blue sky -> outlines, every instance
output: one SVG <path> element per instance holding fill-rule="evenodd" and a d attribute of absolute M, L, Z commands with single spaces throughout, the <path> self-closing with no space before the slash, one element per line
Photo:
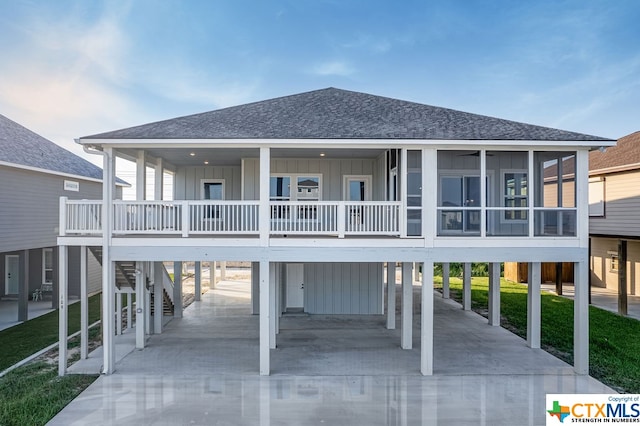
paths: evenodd
<path fill-rule="evenodd" d="M 0 0 L 0 113 L 78 153 L 72 138 L 163 119 L 332 86 L 617 139 L 640 128 L 640 2 L 636 0 L 548 0 L 526 1 L 479 0 L 381 1 L 373 0 L 207 1 L 185 0 L 88 1 L 82 0 Z"/>

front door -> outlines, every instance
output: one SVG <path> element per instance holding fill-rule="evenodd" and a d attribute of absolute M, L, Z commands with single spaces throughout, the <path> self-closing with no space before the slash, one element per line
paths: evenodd
<path fill-rule="evenodd" d="M 345 190 L 345 201 L 367 201 L 371 200 L 371 176 L 367 175 L 362 176 L 344 176 L 345 184 L 344 182 Z"/>
<path fill-rule="evenodd" d="M 286 309 L 292 308 L 295 309 L 304 307 L 304 295 L 303 272 L 304 271 L 303 264 L 287 264 L 286 287 Z"/>
<path fill-rule="evenodd" d="M 19 284 L 19 255 L 6 255 L 5 258 L 5 294 L 18 294 Z"/>

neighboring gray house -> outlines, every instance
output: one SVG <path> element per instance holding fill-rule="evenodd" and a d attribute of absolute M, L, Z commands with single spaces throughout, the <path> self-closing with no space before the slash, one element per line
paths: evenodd
<path fill-rule="evenodd" d="M 605 152 L 595 151 L 590 153 L 589 176 L 590 199 L 589 218 L 591 246 L 591 273 L 592 285 L 617 290 L 621 297 L 620 313 L 626 314 L 626 294 L 640 295 L 640 131 L 620 138 L 616 146 L 608 148 Z"/>
<path fill-rule="evenodd" d="M 134 261 L 136 301 L 146 301 L 136 306 L 136 347 L 144 349 L 147 325 L 153 320 L 154 333 L 162 333 L 161 309 L 150 310 L 151 289 L 156 308 L 163 304 L 162 261 L 184 262 L 243 261 L 253 262 L 252 311 L 259 315 L 259 372 L 270 375 L 271 356 L 278 357 L 279 317 L 289 311 L 313 314 L 388 314 L 388 328 L 395 328 L 396 285 L 384 286 L 384 263 L 402 262 L 402 290 L 400 347 L 409 350 L 413 344 L 413 299 L 411 265 L 422 262 L 420 371 L 427 376 L 433 373 L 434 341 L 433 262 L 490 262 L 489 324 L 500 325 L 499 262 L 529 262 L 527 345 L 540 348 L 541 322 L 541 262 L 568 262 L 575 265 L 574 362 L 576 373 L 588 374 L 588 151 L 616 144 L 613 140 L 350 91 L 328 88 L 80 138 L 79 143 L 103 156 L 104 195 L 81 203 L 63 201 L 59 246 L 61 257 L 75 247 L 103 246 L 103 313 L 110 315 L 116 308 L 118 263 Z M 156 164 L 156 177 L 168 168 L 175 173 L 174 200 L 147 199 L 141 190 L 134 202 L 115 199 L 113 165 L 117 157 L 137 160 L 136 187 L 143 187 L 146 163 Z M 115 322 L 103 321 L 103 373 L 115 372 Z M 173 287 L 176 317 L 181 315 L 181 284 L 179 278 Z M 471 281 L 465 277 L 463 309 L 471 309 Z M 60 346 L 59 374 L 66 373 L 66 345 Z M 86 211 L 101 211 L 101 222 L 87 221 Z M 61 310 L 61 342 L 66 334 L 66 313 Z M 565 180 L 567 163 L 573 163 L 574 178 Z"/>
<path fill-rule="evenodd" d="M 42 291 L 43 300 L 50 300 L 54 309 L 58 304 L 58 249 L 56 240 L 59 230 L 59 208 L 61 195 L 70 199 L 90 199 L 102 197 L 102 170 L 98 167 L 0 114 L 0 278 L 0 300 L 19 300 L 18 321 L 28 320 L 28 300 L 32 299 L 37 290 Z M 79 276 L 80 248 L 75 246 L 69 252 L 69 297 L 80 297 L 80 280 Z M 88 271 L 88 292 L 97 292 L 101 290 L 101 266 L 93 255 L 88 255 L 87 259 Z"/>

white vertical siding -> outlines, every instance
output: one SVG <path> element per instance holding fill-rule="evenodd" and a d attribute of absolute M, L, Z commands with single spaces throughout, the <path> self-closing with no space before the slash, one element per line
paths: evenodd
<path fill-rule="evenodd" d="M 305 311 L 311 314 L 382 314 L 382 297 L 383 269 L 381 263 L 305 263 L 304 268 L 304 299 Z"/>
<path fill-rule="evenodd" d="M 241 166 L 203 166 L 181 167 L 176 170 L 175 179 L 175 187 L 174 192 L 176 200 L 197 200 L 201 199 L 201 179 L 224 179 L 225 200 L 239 200 L 241 197 Z"/>

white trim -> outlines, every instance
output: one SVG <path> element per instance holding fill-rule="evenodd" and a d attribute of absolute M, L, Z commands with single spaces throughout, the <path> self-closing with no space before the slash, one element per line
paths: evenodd
<path fill-rule="evenodd" d="M 228 139 L 224 138 L 216 139 L 151 138 L 147 139 L 111 139 L 101 138 L 91 139 L 81 138 L 78 143 L 89 146 L 110 146 L 124 148 L 134 148 L 144 146 L 149 146 L 169 148 L 210 148 L 214 146 L 220 148 L 255 148 L 262 147 L 277 148 L 295 146 L 317 147 L 326 149 L 330 147 L 359 148 L 369 147 L 387 149 L 391 147 L 402 147 L 412 149 L 420 149 L 425 146 L 433 146 L 444 149 L 448 149 L 452 146 L 461 147 L 477 150 L 482 147 L 489 150 L 493 147 L 501 147 L 505 150 L 522 150 L 529 146 L 536 147 L 537 149 L 558 151 L 578 147 L 611 147 L 617 145 L 615 140 L 604 141 L 600 140 L 588 141 L 509 140 L 495 140 L 491 139 L 481 140 L 415 139 L 332 139 L 272 139 L 250 138 Z"/>
<path fill-rule="evenodd" d="M 13 163 L 2 161 L 0 159 L 0 166 L 4 166 L 19 169 L 53 175 L 57 176 L 66 177 L 88 181 L 93 182 L 102 183 L 102 179 L 95 178 L 56 171 L 45 169 L 29 166 Z M 127 184 L 115 182 L 117 186 L 126 187 L 130 187 L 131 185 L 127 183 Z"/>
<path fill-rule="evenodd" d="M 43 248 L 42 251 L 42 283 L 45 284 L 53 283 L 53 273 L 54 269 L 53 260 L 54 262 L 53 253 L 53 248 Z M 46 270 L 47 272 L 46 263 L 46 255 L 47 251 L 51 253 L 51 261 L 52 281 L 48 282 L 46 280 Z"/>
<path fill-rule="evenodd" d="M 528 196 L 530 175 L 526 169 L 500 169 L 500 174 L 501 178 L 500 183 L 500 207 L 507 208 L 505 202 L 507 195 L 505 192 L 506 187 L 505 182 L 505 175 L 509 173 L 516 173 L 525 174 L 527 181 L 527 196 L 514 196 L 514 200 L 525 198 L 529 203 L 529 194 Z M 507 219 L 503 216 L 508 210 L 502 210 L 499 216 L 500 224 L 507 224 L 512 225 L 527 224 L 531 218 L 525 219 Z M 513 210 L 528 211 L 529 206 L 527 205 L 526 210 L 518 209 Z"/>
<path fill-rule="evenodd" d="M 208 183 L 221 183 L 222 187 L 222 196 L 221 200 L 225 200 L 225 179 L 200 179 L 200 200 L 205 200 L 205 194 L 204 185 Z"/>
<path fill-rule="evenodd" d="M 343 193 L 342 200 L 349 201 L 347 197 L 349 193 L 349 183 L 351 180 L 356 181 L 361 181 L 365 182 L 365 200 L 361 201 L 371 201 L 372 197 L 372 175 L 343 175 Z"/>

